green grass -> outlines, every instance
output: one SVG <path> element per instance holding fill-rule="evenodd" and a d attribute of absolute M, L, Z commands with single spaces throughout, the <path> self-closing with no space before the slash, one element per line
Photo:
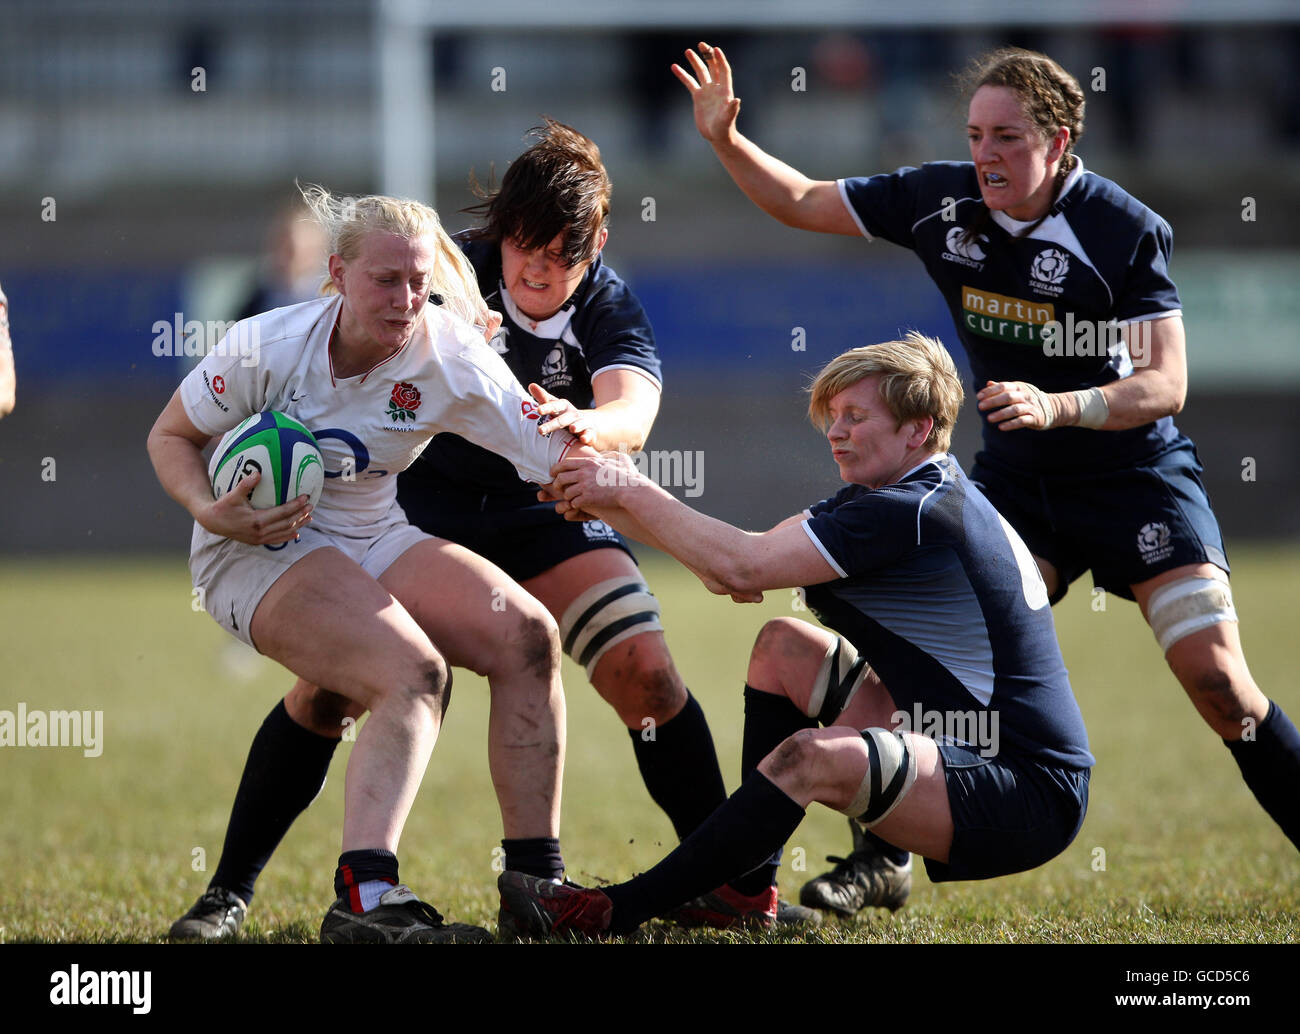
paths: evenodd
<path fill-rule="evenodd" d="M 207 884 L 248 744 L 264 714 L 292 682 L 282 669 L 233 643 L 205 614 L 193 612 L 184 558 L 161 561 L 0 562 L 0 709 L 103 710 L 104 753 L 90 759 L 74 748 L 0 748 L 0 939 L 9 942 L 155 942 Z M 1133 605 L 1111 598 L 1096 612 L 1087 586 L 1078 584 L 1056 612 L 1064 652 L 1097 756 L 1089 816 L 1077 840 L 1063 855 L 1034 872 L 976 884 L 930 885 L 919 868 L 908 908 L 828 925 L 807 940 L 838 943 L 953 942 L 1271 942 L 1300 940 L 1300 857 L 1254 802 L 1229 755 L 1188 705 Z M 454 919 L 494 926 L 496 908 L 493 860 L 501 829 L 486 765 L 487 684 L 458 672 L 452 707 L 401 845 L 402 878 Z M 674 843 L 670 825 L 641 787 L 626 732 L 573 665 L 566 661 L 570 732 L 562 834 L 571 876 L 580 882 L 618 881 L 653 864 Z M 663 604 L 669 642 L 687 681 L 706 709 L 731 788 L 739 766 L 742 680 L 750 642 L 765 619 L 792 612 L 792 594 L 772 592 L 763 605 L 741 607 L 709 595 L 673 564 L 647 562 L 648 575 Z M 343 756 L 339 756 L 322 797 L 298 821 L 262 878 L 244 940 L 312 943 L 329 900 L 341 820 Z M 1300 693 L 1295 682 L 1294 587 L 1300 579 L 1300 549 L 1237 549 L 1234 580 L 1246 648 L 1257 682 L 1294 715 L 1300 716 Z M 823 855 L 847 850 L 844 818 L 815 806 L 788 846 L 780 878 L 788 893 L 824 868 Z M 747 935 L 689 934 L 651 923 L 635 941 L 753 940 Z"/>

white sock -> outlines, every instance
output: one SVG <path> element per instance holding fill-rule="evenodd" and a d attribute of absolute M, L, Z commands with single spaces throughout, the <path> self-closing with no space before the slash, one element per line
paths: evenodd
<path fill-rule="evenodd" d="M 361 907 L 363 912 L 369 911 L 377 906 L 382 895 L 393 888 L 394 884 L 380 879 L 361 881 L 356 888 L 359 895 Z"/>

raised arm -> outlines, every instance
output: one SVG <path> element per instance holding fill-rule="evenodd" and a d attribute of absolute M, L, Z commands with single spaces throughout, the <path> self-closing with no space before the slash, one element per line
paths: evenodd
<path fill-rule="evenodd" d="M 772 156 L 744 137 L 735 127 L 741 100 L 733 95 L 732 71 L 722 50 L 701 41 L 697 51 L 688 49 L 685 53 L 694 75 L 675 63 L 671 69 L 691 95 L 697 129 L 712 146 L 720 161 L 742 191 L 761 209 L 787 226 L 819 232 L 861 236 L 861 231 L 846 208 L 835 181 L 815 181 Z"/>

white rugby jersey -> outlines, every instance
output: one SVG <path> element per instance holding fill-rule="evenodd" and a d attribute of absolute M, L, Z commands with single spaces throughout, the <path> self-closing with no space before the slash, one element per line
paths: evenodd
<path fill-rule="evenodd" d="M 509 460 L 523 479 L 542 483 L 575 440 L 564 431 L 542 438 L 535 403 L 477 330 L 438 306 L 429 303 L 406 346 L 362 375 L 340 378 L 332 370 L 328 344 L 343 302 L 339 296 L 329 296 L 265 313 L 238 323 L 181 383 L 181 398 L 190 421 L 205 434 L 221 435 L 252 414 L 280 410 L 307 426 L 318 439 L 326 467 L 326 487 L 313 513 L 313 524 L 322 530 L 357 537 L 376 535 L 396 501 L 396 476 L 414 461 L 435 434 L 451 431 Z"/>

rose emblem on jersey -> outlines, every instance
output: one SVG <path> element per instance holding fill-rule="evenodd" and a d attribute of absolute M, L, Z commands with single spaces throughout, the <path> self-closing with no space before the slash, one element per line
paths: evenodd
<path fill-rule="evenodd" d="M 399 382 L 394 385 L 388 406 L 388 416 L 397 421 L 406 421 L 415 419 L 415 412 L 421 404 L 421 394 L 418 388 L 408 382 Z"/>
<path fill-rule="evenodd" d="M 1069 270 L 1069 259 L 1065 252 L 1054 248 L 1046 248 L 1035 257 L 1031 270 L 1031 276 L 1035 279 L 1050 284 L 1056 285 L 1063 282 Z"/>

